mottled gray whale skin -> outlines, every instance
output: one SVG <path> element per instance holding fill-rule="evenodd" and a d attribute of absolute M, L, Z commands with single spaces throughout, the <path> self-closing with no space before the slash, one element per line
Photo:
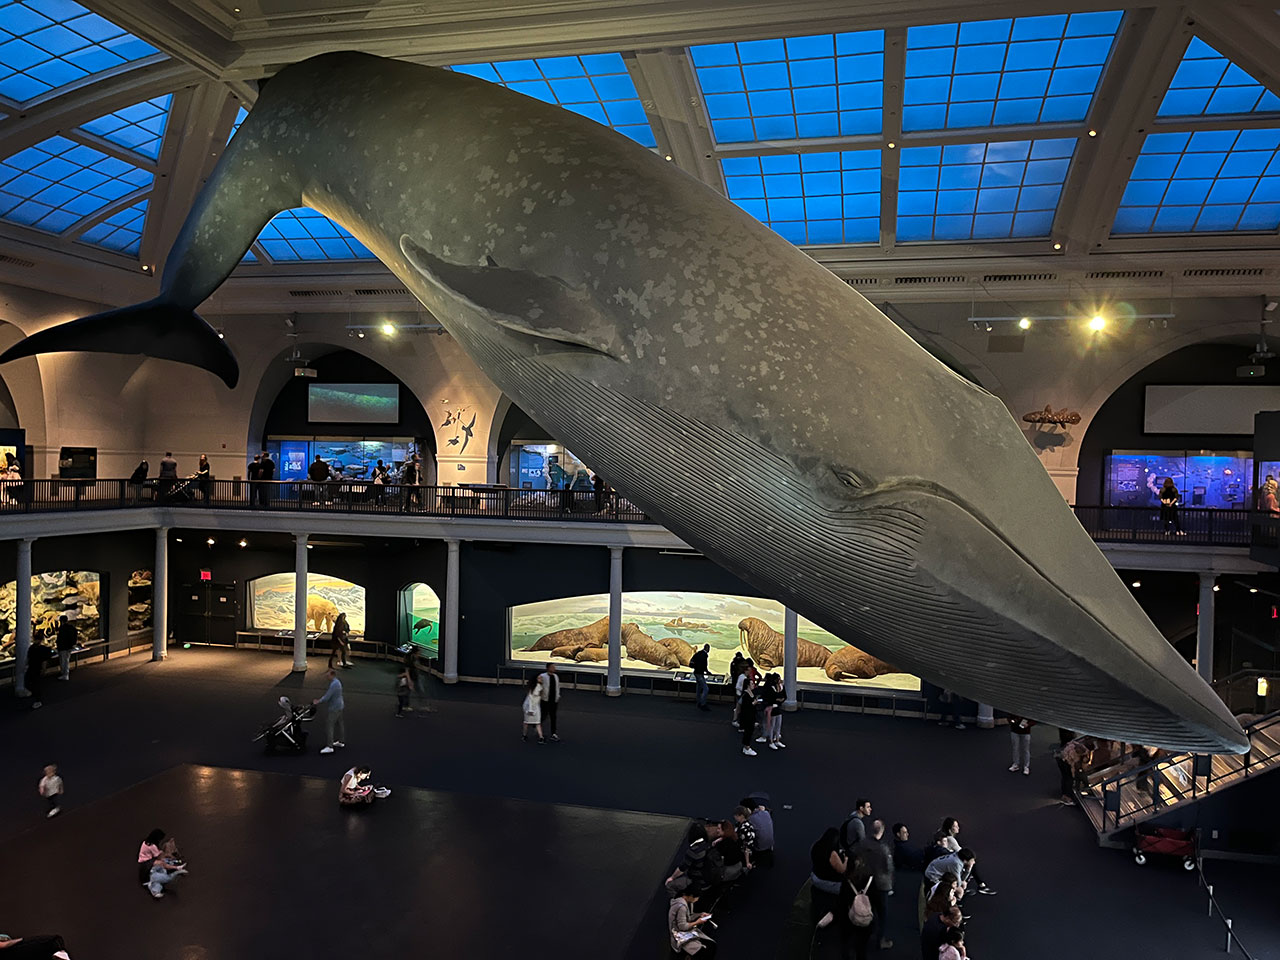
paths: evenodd
<path fill-rule="evenodd" d="M 230 273 L 264 224 L 278 211 L 305 203 L 346 226 L 404 282 L 506 394 L 651 515 L 719 564 L 869 653 L 982 702 L 1074 730 L 1175 749 L 1243 752 L 1248 740 L 1223 704 L 1160 635 L 1074 517 L 1002 403 L 938 363 L 854 290 L 734 205 L 652 153 L 587 119 L 460 74 L 357 54 L 331 54 L 288 67 L 269 82 L 200 196 L 166 265 L 162 295 L 148 304 L 39 333 L 5 357 L 62 349 L 110 349 L 199 361 L 231 382 L 235 374 L 192 312 Z M 141 340 L 166 315 L 171 322 L 164 345 Z"/>

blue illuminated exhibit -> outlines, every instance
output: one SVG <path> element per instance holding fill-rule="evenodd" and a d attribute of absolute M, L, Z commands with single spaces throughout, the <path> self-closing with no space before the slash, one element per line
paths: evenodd
<path fill-rule="evenodd" d="M 166 265 L 162 293 L 153 301 L 41 330 L 6 351 L 4 361 L 48 351 L 130 352 L 196 364 L 235 385 L 240 367 L 227 344 L 193 312 L 239 263 L 264 221 L 303 202 L 340 223 L 386 264 L 502 391 L 652 517 L 744 581 L 875 656 L 979 700 L 1072 729 L 1182 749 L 1241 752 L 1248 742 L 1225 706 L 1161 636 L 1077 521 L 1002 403 L 941 365 L 849 286 L 746 213 L 630 139 L 587 118 L 463 74 L 358 54 L 332 54 L 288 67 L 272 79 L 206 183 Z M 982 166 L 980 186 L 1015 175 L 1020 186 L 992 197 L 1004 236 L 1018 231 L 1018 216 L 1044 212 L 1026 183 L 1065 159 L 1050 142 L 922 163 L 941 172 L 951 163 Z M 981 212 L 966 199 L 958 213 L 977 237 Z M 376 145 L 368 151 L 333 151 L 337 141 Z"/>
<path fill-rule="evenodd" d="M 1161 452 L 1115 451 L 1107 457 L 1106 503 L 1110 506 L 1159 506 L 1158 491 L 1165 478 L 1170 478 L 1179 491 L 1184 506 L 1224 509 L 1251 509 L 1253 502 L 1253 458 L 1249 452 L 1169 451 Z"/>

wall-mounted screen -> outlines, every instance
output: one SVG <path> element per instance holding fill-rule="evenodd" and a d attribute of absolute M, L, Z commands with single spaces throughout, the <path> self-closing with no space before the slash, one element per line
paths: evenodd
<path fill-rule="evenodd" d="M 637 591 L 622 594 L 623 669 L 688 673 L 689 657 L 704 644 L 710 644 L 709 665 L 712 673 L 727 675 L 736 652 L 750 658 L 766 671 L 783 669 L 784 613 L 781 603 L 759 598 L 695 592 Z M 543 663 L 563 660 L 604 668 L 608 659 L 608 595 L 600 594 L 536 602 L 510 608 L 509 650 L 512 663 Z M 805 619 L 799 618 L 799 656 L 796 679 L 801 682 L 919 691 L 920 679 L 866 654 Z"/>
<path fill-rule="evenodd" d="M 395 423 L 399 421 L 399 385 L 394 383 L 388 384 L 342 384 L 312 383 L 308 386 L 308 420 L 312 422 L 367 423 Z"/>
<path fill-rule="evenodd" d="M 352 634 L 363 636 L 365 629 L 365 588 L 339 578 L 309 572 L 307 584 L 307 629 L 327 634 L 332 632 L 333 624 L 340 613 L 345 613 Z M 260 577 L 248 583 L 248 625 L 255 629 L 293 630 L 294 626 L 295 596 L 295 575 L 291 571 Z"/>
<path fill-rule="evenodd" d="M 1159 508 L 1158 492 L 1165 478 L 1171 479 L 1178 490 L 1184 507 L 1230 509 L 1250 509 L 1253 505 L 1253 480 L 1252 457 L 1248 451 L 1113 451 L 1107 458 L 1106 503 L 1110 506 L 1146 507 Z"/>
<path fill-rule="evenodd" d="M 89 571 L 52 571 L 31 577 L 33 638 L 53 646 L 63 614 L 76 629 L 81 644 L 101 639 L 99 606 L 101 585 L 98 573 Z M 16 648 L 15 616 L 16 612 L 16 581 L 10 581 L 0 586 L 0 661 L 13 659 Z"/>

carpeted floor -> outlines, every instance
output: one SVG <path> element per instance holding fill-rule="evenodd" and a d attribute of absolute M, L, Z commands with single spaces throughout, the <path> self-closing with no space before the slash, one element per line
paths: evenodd
<path fill-rule="evenodd" d="M 49 828 L 35 787 L 43 763 L 58 762 L 68 790 L 64 816 L 182 762 L 336 779 L 353 762 L 368 763 L 381 783 L 470 794 L 686 816 L 725 816 L 743 793 L 764 789 L 773 796 L 779 850 L 775 869 L 751 878 L 720 918 L 721 955 L 742 960 L 774 960 L 804 938 L 787 924 L 808 871 L 808 848 L 824 827 L 840 822 L 861 794 L 872 798 L 877 816 L 910 824 L 923 839 L 946 814 L 962 820 L 962 839 L 977 851 L 986 879 L 1001 892 L 970 904 L 969 949 L 978 960 L 1016 960 L 1081 952 L 1096 958 L 1208 958 L 1220 955 L 1223 940 L 1192 875 L 1175 869 L 1136 868 L 1122 852 L 1099 849 L 1083 815 L 1055 803 L 1057 772 L 1048 755 L 1052 731 L 1036 731 L 1032 777 L 1009 774 L 1006 732 L 946 729 L 922 721 L 809 711 L 785 718 L 786 751 L 742 757 L 725 706 L 703 715 L 686 702 L 632 695 L 616 699 L 566 689 L 561 710 L 561 743 L 541 746 L 519 741 L 521 694 L 515 686 L 430 686 L 435 711 L 395 719 L 391 664 L 364 663 L 344 673 L 349 747 L 335 756 L 265 757 L 250 740 L 282 692 L 299 699 L 323 692 L 321 670 L 293 678 L 283 655 L 180 648 L 163 665 L 132 657 L 77 671 L 70 683 L 49 682 L 45 709 L 32 712 L 8 698 L 0 712 L 0 741 L 6 745 L 0 772 L 0 856 L 6 875 L 43 883 L 54 875 L 69 912 L 97 894 L 88 875 L 42 860 L 14 865 L 17 850 L 40 849 L 32 840 Z M 1280 913 L 1274 910 L 1274 870 L 1213 861 L 1207 868 L 1245 941 L 1260 959 L 1280 957 Z M 879 953 L 887 959 L 920 956 L 905 900 L 895 899 L 895 948 Z M 625 834 L 597 851 L 601 876 L 629 855 Z M 0 897 L 0 930 L 17 935 L 23 924 Z M 575 906 L 547 919 L 549 927 L 570 926 Z M 590 910 L 594 887 L 590 875 L 581 877 L 582 903 Z M 663 929 L 652 930 L 653 956 L 663 956 Z M 93 944 L 72 944 L 76 958 L 95 956 Z M 132 835 L 118 840 L 126 860 L 137 848 Z"/>

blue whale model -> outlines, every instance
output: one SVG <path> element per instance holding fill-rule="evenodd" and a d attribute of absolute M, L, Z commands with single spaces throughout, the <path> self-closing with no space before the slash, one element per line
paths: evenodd
<path fill-rule="evenodd" d="M 228 276 L 264 225 L 279 211 L 305 203 L 347 227 L 393 271 L 506 394 L 641 507 L 703 553 L 769 595 L 874 655 L 982 702 L 1074 730 L 1177 749 L 1243 752 L 1248 741 L 1229 711 L 1153 626 L 1075 518 L 1001 402 L 949 371 L 843 282 L 728 201 L 655 155 L 592 121 L 465 75 L 359 54 L 331 54 L 290 66 L 269 81 L 200 195 L 167 261 L 158 299 L 47 329 L 8 350 L 2 360 L 60 349 L 136 353 L 199 365 L 234 385 L 238 369 L 231 351 L 193 311 Z"/>

